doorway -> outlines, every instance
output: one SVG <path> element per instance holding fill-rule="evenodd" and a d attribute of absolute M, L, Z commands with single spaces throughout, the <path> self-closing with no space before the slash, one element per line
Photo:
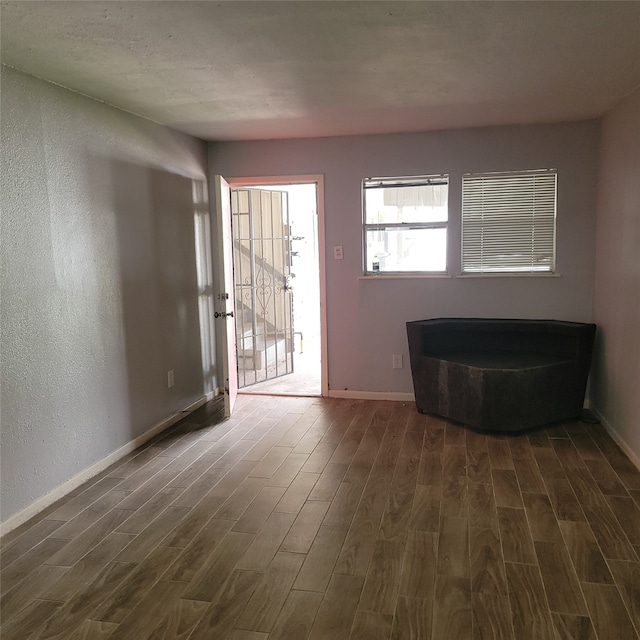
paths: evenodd
<path fill-rule="evenodd" d="M 321 316 L 322 274 L 321 255 L 320 192 L 318 180 L 290 179 L 230 180 L 234 265 L 234 296 L 239 393 L 289 395 L 322 395 L 326 380 L 323 353 L 323 320 Z"/>

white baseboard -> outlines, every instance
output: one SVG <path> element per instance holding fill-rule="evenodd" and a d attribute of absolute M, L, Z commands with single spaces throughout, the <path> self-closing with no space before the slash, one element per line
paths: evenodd
<path fill-rule="evenodd" d="M 637 453 L 633 451 L 626 442 L 599 411 L 591 405 L 590 410 L 598 419 L 605 428 L 608 433 L 616 443 L 623 451 L 635 466 L 640 471 L 640 458 Z"/>
<path fill-rule="evenodd" d="M 328 395 L 333 398 L 371 400 L 386 400 L 406 402 L 415 402 L 415 397 L 413 393 L 393 392 L 376 392 L 352 390 L 330 390 Z"/>
<path fill-rule="evenodd" d="M 222 391 L 218 388 L 216 388 L 212 391 L 207 393 L 204 398 L 205 402 L 207 402 L 220 395 Z"/>
<path fill-rule="evenodd" d="M 157 435 L 183 419 L 186 415 L 194 411 L 202 406 L 215 395 L 215 391 L 200 398 L 181 411 L 170 416 L 152 427 L 146 432 L 74 476 L 10 517 L 4 522 L 0 524 L 0 538 L 27 521 L 66 495 L 82 484 L 101 472 Z"/>

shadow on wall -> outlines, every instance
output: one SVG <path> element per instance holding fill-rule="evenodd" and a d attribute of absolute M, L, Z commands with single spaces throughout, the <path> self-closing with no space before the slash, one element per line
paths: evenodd
<path fill-rule="evenodd" d="M 215 365 L 211 318 L 212 301 L 209 214 L 205 182 L 151 167 L 110 159 L 95 159 L 93 170 L 109 172 L 111 202 L 106 204 L 115 217 L 115 241 L 120 278 L 120 299 L 113 302 L 120 305 L 121 342 L 124 350 L 122 380 L 126 379 L 131 436 L 136 437 L 167 417 L 181 410 L 215 387 Z"/>

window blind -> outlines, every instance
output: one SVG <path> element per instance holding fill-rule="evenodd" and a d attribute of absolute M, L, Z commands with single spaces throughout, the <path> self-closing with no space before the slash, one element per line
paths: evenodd
<path fill-rule="evenodd" d="M 551 272 L 555 271 L 555 238 L 557 175 L 555 169 L 512 173 L 467 174 L 463 176 L 462 197 L 462 273 Z"/>

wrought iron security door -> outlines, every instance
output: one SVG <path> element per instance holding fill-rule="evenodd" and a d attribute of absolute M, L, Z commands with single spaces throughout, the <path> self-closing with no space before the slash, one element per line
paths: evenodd
<path fill-rule="evenodd" d="M 293 372 L 293 343 L 290 238 L 288 204 L 288 196 L 286 192 L 250 188 L 236 188 L 231 191 L 234 249 L 234 278 L 238 371 L 238 384 L 239 388 L 279 377 Z"/>

